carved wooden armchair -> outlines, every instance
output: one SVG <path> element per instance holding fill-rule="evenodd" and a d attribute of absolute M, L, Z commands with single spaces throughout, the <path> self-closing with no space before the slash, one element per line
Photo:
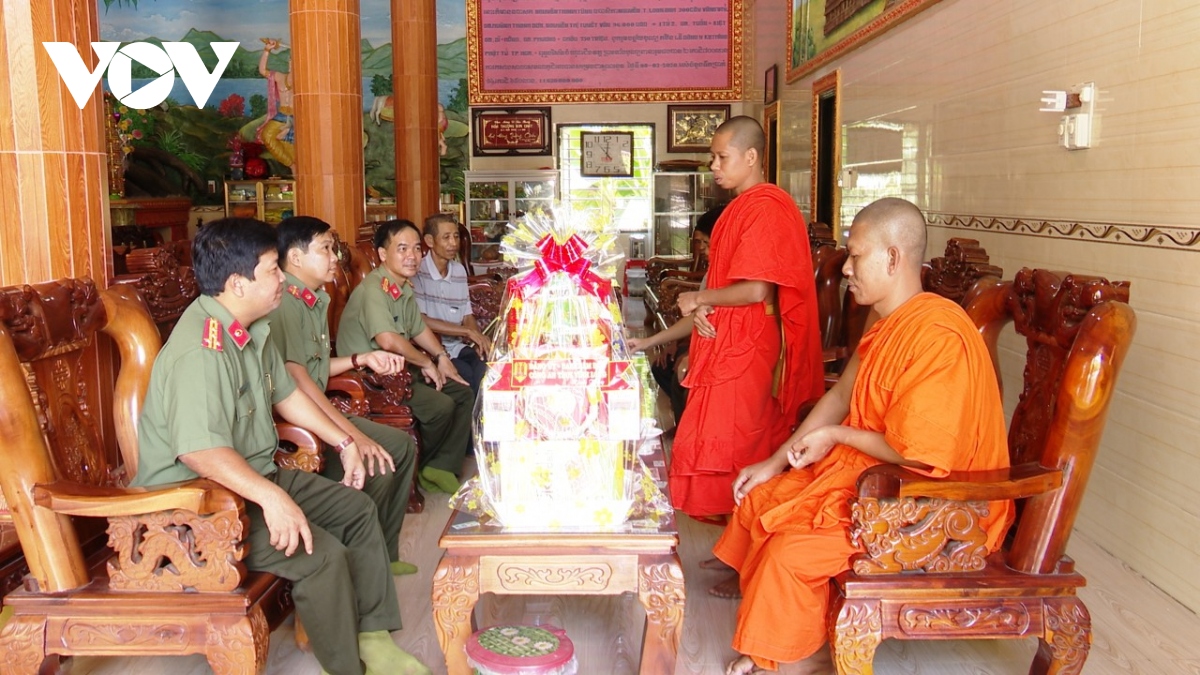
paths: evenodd
<path fill-rule="evenodd" d="M 994 472 L 953 474 L 943 479 L 927 479 L 890 464 L 869 469 L 860 479 L 850 536 L 866 551 L 852 560 L 852 569 L 834 580 L 828 624 L 829 640 L 839 674 L 871 674 L 874 651 L 883 639 L 1039 638 L 1039 648 L 1029 673 L 1080 673 L 1091 643 L 1090 616 L 1075 591 L 1086 583 L 1065 551 L 1101 437 L 1118 374 L 1136 328 L 1135 316 L 1128 304 L 1129 283 L 1025 268 L 1013 280 L 982 290 L 967 308 L 994 356 L 999 330 L 1011 320 L 1028 345 L 1024 387 L 1013 415 L 1009 436 L 1012 469 Z M 1009 544 L 986 558 L 985 535 L 977 523 L 989 500 L 1018 499 L 1019 512 Z"/>
<path fill-rule="evenodd" d="M 646 287 L 642 297 L 646 313 L 644 324 L 649 328 L 657 325 L 657 330 L 664 330 L 678 320 L 679 316 L 676 304 L 679 293 L 698 289 L 708 267 L 708 259 L 706 255 L 698 255 L 694 249 L 691 256 L 654 256 L 646 260 Z"/>
<path fill-rule="evenodd" d="M 3 602 L 15 612 L 0 634 L 0 673 L 37 673 L 47 657 L 77 655 L 205 654 L 215 673 L 260 673 L 265 665 L 269 634 L 291 610 L 290 583 L 269 574 L 248 572 L 243 565 L 242 533 L 247 524 L 241 498 L 211 481 L 197 480 L 152 489 L 120 487 L 137 472 L 137 424 L 153 361 L 161 345 L 155 324 L 130 285 L 118 285 L 99 293 L 90 280 L 68 280 L 0 289 L 0 434 L 7 441 L 0 449 L 0 486 L 11 511 L 29 571 L 22 588 L 9 593 Z M 116 344 L 122 361 L 110 402 L 119 453 L 107 444 L 94 411 L 108 408 L 99 391 L 103 368 L 97 366 L 97 334 L 106 333 Z M 72 515 L 108 519 L 108 555 L 86 556 Z M 316 453 L 316 438 L 291 435 L 290 440 L 307 454 Z"/>

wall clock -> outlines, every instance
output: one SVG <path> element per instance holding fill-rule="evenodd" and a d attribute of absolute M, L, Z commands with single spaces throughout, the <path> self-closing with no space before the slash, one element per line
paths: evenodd
<path fill-rule="evenodd" d="M 632 177 L 633 132 L 589 132 L 585 131 L 580 133 L 581 143 L 581 175 L 592 177 L 612 176 L 617 177 Z"/>

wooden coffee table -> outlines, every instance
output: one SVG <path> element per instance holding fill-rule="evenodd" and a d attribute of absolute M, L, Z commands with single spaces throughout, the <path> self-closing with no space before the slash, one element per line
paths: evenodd
<path fill-rule="evenodd" d="M 685 588 L 681 563 L 677 553 L 678 533 L 673 513 L 655 525 L 629 522 L 619 531 L 597 533 L 508 531 L 492 523 L 482 523 L 468 513 L 454 512 L 438 543 L 445 551 L 433 578 L 432 601 L 434 624 L 450 675 L 470 675 L 465 649 L 466 640 L 473 631 L 474 608 L 481 593 L 516 595 L 615 595 L 634 592 L 647 612 L 640 669 L 643 675 L 668 675 L 674 672 L 684 616 Z M 660 445 L 654 454 L 642 458 L 665 486 L 666 471 Z"/>

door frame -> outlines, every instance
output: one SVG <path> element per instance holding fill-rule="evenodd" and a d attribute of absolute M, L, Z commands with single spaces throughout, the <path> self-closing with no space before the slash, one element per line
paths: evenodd
<path fill-rule="evenodd" d="M 831 171 L 832 188 L 831 222 L 826 224 L 832 229 L 836 240 L 841 242 L 841 225 L 840 220 L 841 190 L 838 178 L 841 168 L 841 147 L 842 143 L 841 126 L 841 85 L 840 68 L 814 81 L 812 85 L 811 112 L 811 218 L 816 221 L 820 197 L 818 190 L 819 173 L 820 141 L 820 125 L 822 121 L 820 110 L 821 100 L 832 95 L 834 99 L 833 114 L 832 164 Z"/>
<path fill-rule="evenodd" d="M 762 123 L 766 139 L 764 154 L 764 174 L 768 182 L 778 185 L 782 174 L 782 167 L 780 141 L 782 135 L 780 127 L 781 102 L 777 100 L 764 107 Z M 771 132 L 771 121 L 775 122 L 775 133 Z M 773 164 L 770 160 L 773 152 L 775 160 Z"/>

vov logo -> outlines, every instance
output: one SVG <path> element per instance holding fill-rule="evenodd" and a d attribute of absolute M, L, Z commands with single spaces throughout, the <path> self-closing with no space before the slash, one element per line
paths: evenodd
<path fill-rule="evenodd" d="M 194 46 L 185 42 L 163 42 L 161 48 L 151 42 L 131 42 L 122 47 L 119 42 L 92 42 L 91 46 L 98 58 L 97 69 L 89 72 L 74 44 L 67 42 L 42 42 L 79 108 L 83 109 L 107 68 L 109 89 L 116 98 L 132 109 L 147 109 L 159 105 L 168 97 L 174 85 L 175 73 L 180 76 L 197 107 L 204 107 L 216 84 L 227 67 L 238 46 L 239 42 L 214 42 L 209 44 L 218 58 L 217 66 L 209 73 Z M 160 76 L 133 92 L 131 70 L 134 59 Z"/>

